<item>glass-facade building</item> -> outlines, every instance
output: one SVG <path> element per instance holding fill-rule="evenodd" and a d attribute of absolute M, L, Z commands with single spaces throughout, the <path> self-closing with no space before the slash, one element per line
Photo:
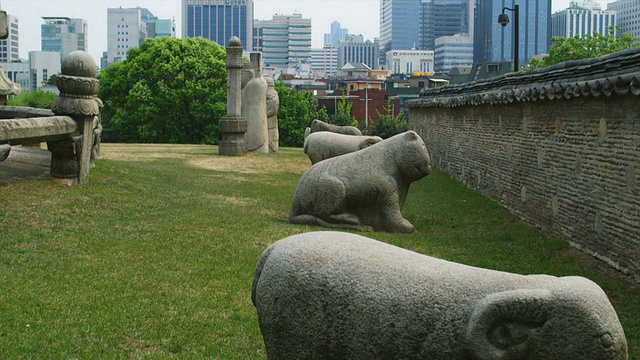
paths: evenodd
<path fill-rule="evenodd" d="M 6 39 L 0 40 L 0 62 L 4 62 L 19 61 L 19 28 L 18 17 L 8 14 L 7 13 L 8 31 L 8 38 Z"/>
<path fill-rule="evenodd" d="M 213 41 L 225 47 L 229 39 L 234 36 L 238 37 L 241 41 L 244 49 L 252 50 L 253 46 L 253 0 L 182 0 L 182 37 L 203 37 Z"/>
<path fill-rule="evenodd" d="M 471 34 L 473 27 L 473 1 L 467 0 L 422 0 L 420 7 L 419 49 L 426 50 L 431 50 L 435 49 L 435 39 L 444 36 L 452 36 L 458 34 Z"/>
<path fill-rule="evenodd" d="M 513 25 L 514 13 L 508 10 L 504 12 L 509 15 L 511 22 L 504 27 L 497 23 L 498 15 L 502 13 L 503 8 L 507 7 L 513 9 L 515 5 L 519 4 L 519 64 L 526 64 L 535 55 L 547 53 L 551 36 L 551 14 L 552 4 L 551 0 L 477 0 L 474 36 L 474 63 L 509 61 L 513 61 Z"/>
<path fill-rule="evenodd" d="M 380 46 L 379 53 L 381 57 L 380 64 L 386 64 L 385 56 L 387 52 L 392 50 L 408 50 L 419 47 L 419 32 L 420 8 L 421 0 L 380 0 L 380 37 L 379 42 Z"/>

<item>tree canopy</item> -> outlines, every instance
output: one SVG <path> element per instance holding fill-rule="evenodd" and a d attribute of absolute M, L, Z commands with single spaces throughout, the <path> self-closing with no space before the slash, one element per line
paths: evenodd
<path fill-rule="evenodd" d="M 99 96 L 104 103 L 103 118 L 103 137 L 105 141 L 155 143 L 217 143 L 219 139 L 217 124 L 220 118 L 226 114 L 226 86 L 225 49 L 219 45 L 203 38 L 189 38 L 177 39 L 166 37 L 146 39 L 138 48 L 130 48 L 125 61 L 112 64 L 101 71 L 99 75 L 100 85 Z"/>
<path fill-rule="evenodd" d="M 390 137 L 408 130 L 408 125 L 407 120 L 403 113 L 393 116 L 393 108 L 389 100 L 384 107 L 384 113 L 382 114 L 378 112 L 379 117 L 378 121 L 373 126 L 373 135 L 386 139 Z"/>
<path fill-rule="evenodd" d="M 549 54 L 541 60 L 533 58 L 530 62 L 530 66 L 534 68 L 545 67 L 566 61 L 597 57 L 607 54 L 631 48 L 638 46 L 638 38 L 628 33 L 624 33 L 620 35 L 616 35 L 616 31 L 620 33 L 620 27 L 609 27 L 609 33 L 605 35 L 594 32 L 593 35 L 585 35 L 583 38 L 578 35 L 571 38 L 567 38 L 559 36 L 551 38 L 552 44 L 549 49 Z"/>
<path fill-rule="evenodd" d="M 315 98 L 312 93 L 302 93 L 295 89 L 287 88 L 281 81 L 275 82 L 275 87 L 278 93 L 280 104 L 278 115 L 280 146 L 291 147 L 302 147 L 304 143 L 304 133 L 306 129 L 315 118 L 324 121 L 328 121 L 327 109 L 318 107 L 318 102 Z"/>

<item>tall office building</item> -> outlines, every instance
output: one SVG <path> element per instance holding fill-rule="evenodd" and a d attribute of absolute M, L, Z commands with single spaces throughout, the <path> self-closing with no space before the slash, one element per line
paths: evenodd
<path fill-rule="evenodd" d="M 338 69 L 337 64 L 337 49 L 328 43 L 323 46 L 323 49 L 312 49 L 311 58 L 311 70 L 315 73 L 321 73 L 325 77 L 330 77 L 335 75 Z"/>
<path fill-rule="evenodd" d="M 473 29 L 473 0 L 422 0 L 420 6 L 419 49 L 426 50 L 433 50 L 435 47 L 435 39 L 444 36 L 452 36 L 458 34 L 466 34 L 472 37 Z"/>
<path fill-rule="evenodd" d="M 552 4 L 551 0 L 478 0 L 476 4 L 476 14 L 474 36 L 474 63 L 480 63 L 506 61 L 513 61 L 513 21 L 514 13 L 506 9 L 505 13 L 509 15 L 511 22 L 504 27 L 497 23 L 498 16 L 504 7 L 513 8 L 517 3 L 519 7 L 519 64 L 526 64 L 535 55 L 544 54 L 548 51 L 551 35 L 551 10 Z"/>
<path fill-rule="evenodd" d="M 580 3 L 573 1 L 567 9 L 557 12 L 552 15 L 552 36 L 573 37 L 576 35 L 583 37 L 586 35 L 593 35 L 594 31 L 600 34 L 608 34 L 610 26 L 616 26 L 616 11 L 602 10 L 598 4 L 592 1 L 587 1 Z"/>
<path fill-rule="evenodd" d="M 619 26 L 622 33 L 628 33 L 639 38 L 640 38 L 640 14 L 640 3 L 636 0 L 621 0 L 607 4 L 607 10 L 614 11 L 616 12 L 616 24 Z"/>
<path fill-rule="evenodd" d="M 294 68 L 300 64 L 308 64 L 311 59 L 311 19 L 302 18 L 302 14 L 294 14 L 292 15 L 274 15 L 272 19 L 263 21 L 263 61 L 265 65 L 275 68 L 277 72 L 284 71 L 287 69 Z"/>
<path fill-rule="evenodd" d="M 473 41 L 469 36 L 463 35 L 456 35 L 454 36 L 445 36 L 435 39 L 435 71 L 439 73 L 449 73 L 452 67 L 467 66 L 471 66 L 473 63 Z"/>
<path fill-rule="evenodd" d="M 18 17 L 8 14 L 7 13 L 8 33 L 8 38 L 0 41 L 0 62 L 4 62 L 19 61 L 19 34 Z"/>
<path fill-rule="evenodd" d="M 253 49 L 253 0 L 182 0 L 182 37 L 202 37 L 214 41 L 225 48 L 229 39 L 234 36 L 238 37 L 241 41 L 244 49 L 249 50 Z"/>
<path fill-rule="evenodd" d="M 385 57 L 387 52 L 393 49 L 398 50 L 407 50 L 419 47 L 419 31 L 420 9 L 421 0 L 380 0 L 380 36 L 379 43 L 380 64 L 386 63 Z"/>
<path fill-rule="evenodd" d="M 324 44 L 331 44 L 332 47 L 337 48 L 339 42 L 345 40 L 348 33 L 348 29 L 342 28 L 339 22 L 333 21 L 331 25 L 331 32 L 327 34 L 324 34 Z"/>
<path fill-rule="evenodd" d="M 373 43 L 369 40 L 365 41 L 363 35 L 353 35 L 349 34 L 346 39 L 338 44 L 337 55 L 337 68 L 340 69 L 347 63 L 362 63 L 373 69 L 378 69 L 379 61 L 379 50 L 380 46 L 376 39 Z"/>
<path fill-rule="evenodd" d="M 77 18 L 59 17 L 43 17 L 44 22 L 41 26 L 41 50 L 44 52 L 56 52 L 60 53 L 60 59 L 64 58 L 69 53 L 77 50 L 88 51 L 88 25 L 86 20 Z"/>
<path fill-rule="evenodd" d="M 122 61 L 126 59 L 127 51 L 133 47 L 139 47 L 142 42 L 147 38 L 147 27 L 142 17 L 143 13 L 148 15 L 148 10 L 140 8 L 107 8 L 107 64 Z"/>

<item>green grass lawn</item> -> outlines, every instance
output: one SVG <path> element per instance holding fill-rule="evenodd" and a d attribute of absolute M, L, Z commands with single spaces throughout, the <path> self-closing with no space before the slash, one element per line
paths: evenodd
<path fill-rule="evenodd" d="M 102 154 L 87 186 L 66 186 L 57 181 L 24 181 L 0 187 L 0 359 L 167 359 L 265 359 L 265 352 L 250 295 L 253 270 L 258 256 L 270 244 L 289 235 L 321 229 L 288 224 L 286 220 L 296 184 L 309 162 L 300 149 L 283 149 L 276 155 L 254 154 L 239 158 L 219 157 L 214 146 L 125 145 L 103 144 Z M 524 224 L 493 203 L 435 170 L 430 176 L 412 185 L 403 214 L 420 230 L 414 234 L 363 233 L 369 237 L 426 254 L 471 265 L 519 273 L 544 273 L 556 275 L 582 275 L 599 283 L 608 294 L 625 328 L 632 360 L 640 360 L 640 288 L 599 262 Z"/>

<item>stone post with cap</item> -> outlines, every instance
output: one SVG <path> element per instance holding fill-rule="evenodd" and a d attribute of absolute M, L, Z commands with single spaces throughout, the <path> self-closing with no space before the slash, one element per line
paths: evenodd
<path fill-rule="evenodd" d="M 247 146 L 244 137 L 247 130 L 247 122 L 245 118 L 241 116 L 241 75 L 243 64 L 243 60 L 242 55 L 243 51 L 241 42 L 239 38 L 234 36 L 229 41 L 226 49 L 227 87 L 227 115 L 220 119 L 219 124 L 219 128 L 221 139 L 219 146 L 219 155 L 239 156 L 247 154 Z"/>
<path fill-rule="evenodd" d="M 92 151 L 99 137 L 100 126 L 98 117 L 102 102 L 97 96 L 99 82 L 96 78 L 97 70 L 96 63 L 90 55 L 82 51 L 75 51 L 64 57 L 61 66 L 61 74 L 57 76 L 57 86 L 60 92 L 59 97 L 52 103 L 52 111 L 57 115 L 65 115 L 70 117 L 76 122 L 77 130 L 64 140 L 56 142 L 48 142 L 48 149 L 52 152 L 51 165 L 51 175 L 60 178 L 70 178 L 80 184 L 88 183 Z"/>

